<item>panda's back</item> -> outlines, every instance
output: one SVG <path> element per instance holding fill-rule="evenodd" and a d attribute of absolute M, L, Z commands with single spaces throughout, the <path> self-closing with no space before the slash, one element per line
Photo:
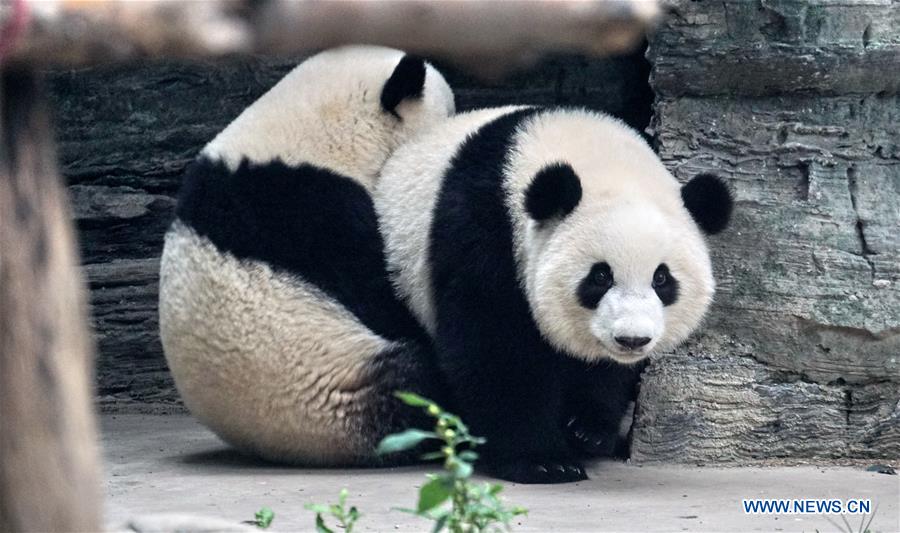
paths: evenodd
<path fill-rule="evenodd" d="M 221 252 L 242 260 L 256 261 L 314 287 L 341 305 L 359 321 L 378 335 L 390 340 L 421 337 L 420 329 L 409 313 L 395 297 L 386 275 L 382 239 L 379 233 L 372 199 L 367 190 L 353 179 L 309 164 L 291 166 L 278 162 L 259 164 L 243 163 L 232 172 L 224 163 L 201 157 L 190 168 L 185 176 L 176 211 L 179 222 L 206 239 Z"/>

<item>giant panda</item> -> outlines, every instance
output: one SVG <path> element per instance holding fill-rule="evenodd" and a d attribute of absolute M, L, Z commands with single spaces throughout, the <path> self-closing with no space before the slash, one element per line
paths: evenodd
<path fill-rule="evenodd" d="M 681 187 L 638 133 L 611 117 L 586 110 L 506 107 L 461 113 L 398 149 L 384 166 L 374 197 L 387 255 L 388 268 L 398 293 L 434 338 L 439 370 L 448 387 L 448 400 L 476 434 L 487 437 L 480 463 L 488 474 L 520 483 L 556 483 L 586 479 L 581 457 L 611 453 L 641 363 L 651 352 L 672 349 L 697 327 L 713 298 L 714 280 L 704 235 L 721 231 L 728 222 L 733 202 L 729 190 L 717 177 L 701 174 Z"/>
<path fill-rule="evenodd" d="M 381 437 L 411 423 L 391 395 L 398 388 L 438 396 L 429 339 L 392 290 L 385 270 L 383 248 L 370 195 L 379 171 L 389 154 L 402 142 L 454 113 L 454 96 L 440 73 L 421 59 L 393 49 L 356 46 L 325 51 L 304 61 L 249 107 L 210 142 L 186 171 L 172 226 L 166 234 L 160 269 L 160 330 L 165 356 L 183 401 L 195 417 L 232 445 L 268 460 L 313 465 L 349 465 L 374 463 L 374 448 Z"/>

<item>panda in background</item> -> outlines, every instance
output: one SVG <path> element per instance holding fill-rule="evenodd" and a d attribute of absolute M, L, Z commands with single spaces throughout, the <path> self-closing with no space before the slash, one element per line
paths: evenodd
<path fill-rule="evenodd" d="M 586 479 L 581 457 L 611 453 L 639 371 L 637 366 L 652 352 L 672 349 L 697 327 L 713 298 L 714 282 L 704 235 L 723 230 L 730 216 L 733 201 L 726 186 L 714 176 L 700 175 L 681 187 L 638 133 L 609 116 L 577 109 L 545 109 L 508 107 L 462 113 L 398 149 L 386 163 L 374 196 L 392 278 L 400 296 L 434 337 L 439 369 L 448 386 L 450 403 L 477 434 L 487 437 L 481 463 L 492 475 L 519 483 L 555 483 Z"/>
<path fill-rule="evenodd" d="M 398 410 L 392 392 L 404 388 L 440 398 L 428 336 L 394 294 L 385 270 L 383 246 L 370 194 L 385 159 L 399 144 L 454 113 L 454 96 L 441 74 L 422 60 L 389 48 L 347 47 L 326 51 L 306 60 L 243 112 L 211 142 L 186 172 L 176 211 L 177 218 L 166 235 L 160 274 L 160 331 L 166 359 L 185 404 L 198 419 L 232 445 L 270 460 L 319 465 L 347 465 L 374 462 L 373 449 L 382 436 L 412 424 L 407 413 Z"/>

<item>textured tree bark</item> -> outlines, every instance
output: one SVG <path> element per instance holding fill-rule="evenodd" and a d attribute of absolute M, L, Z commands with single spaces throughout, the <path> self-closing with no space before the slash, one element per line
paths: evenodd
<path fill-rule="evenodd" d="M 733 463 L 822 461 L 900 457 L 900 146 L 900 76 L 900 4 L 892 0 L 795 2 L 790 0 L 671 1 L 672 13 L 651 40 L 652 84 L 657 96 L 653 126 L 662 160 L 682 179 L 707 170 L 728 178 L 738 200 L 732 229 L 711 240 L 719 292 L 704 330 L 685 349 L 657 358 L 644 375 L 636 414 L 632 458 L 638 462 Z"/>
<path fill-rule="evenodd" d="M 50 125 L 39 85 L 31 71 L 2 71 L 0 131 L 0 531 L 98 531 L 100 527 L 100 481 L 96 450 L 91 381 L 92 347 L 87 334 L 83 287 L 77 270 L 69 210 L 56 168 Z"/>

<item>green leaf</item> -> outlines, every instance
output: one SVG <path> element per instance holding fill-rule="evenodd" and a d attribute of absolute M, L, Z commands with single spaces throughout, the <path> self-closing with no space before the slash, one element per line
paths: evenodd
<path fill-rule="evenodd" d="M 435 523 L 433 530 L 432 528 L 432 533 L 439 533 L 445 526 L 449 518 L 449 514 L 445 514 L 436 520 Z"/>
<path fill-rule="evenodd" d="M 473 462 L 477 460 L 479 456 L 476 452 L 469 450 L 465 450 L 460 452 L 458 456 L 461 459 L 468 462 Z"/>
<path fill-rule="evenodd" d="M 398 391 L 394 393 L 394 395 L 408 405 L 415 407 L 426 407 L 435 403 L 415 393 L 403 391 Z"/>
<path fill-rule="evenodd" d="M 303 507 L 307 510 L 315 512 L 321 514 L 329 514 L 330 510 L 329 506 L 321 504 L 307 504 Z"/>
<path fill-rule="evenodd" d="M 439 438 L 436 433 L 415 429 L 409 429 L 402 432 L 386 436 L 379 444 L 376 450 L 377 454 L 382 455 L 399 452 L 413 448 L 424 440 Z"/>
<path fill-rule="evenodd" d="M 316 529 L 317 533 L 334 533 L 334 531 L 329 528 L 325 525 L 324 520 L 321 514 L 316 514 Z"/>
<path fill-rule="evenodd" d="M 441 459 L 444 458 L 444 454 L 440 452 L 431 452 L 421 456 L 420 459 L 424 461 L 429 461 L 437 459 Z"/>
<path fill-rule="evenodd" d="M 440 415 L 439 419 L 445 420 L 448 426 L 455 427 L 462 433 L 466 433 L 468 429 L 458 416 L 445 412 Z"/>
<path fill-rule="evenodd" d="M 463 479 L 467 478 L 471 476 L 473 472 L 473 467 L 470 463 L 462 461 L 453 461 L 449 466 L 449 467 L 457 478 Z"/>
<path fill-rule="evenodd" d="M 427 516 L 434 520 L 438 520 L 446 516 L 450 516 L 452 513 L 452 507 L 439 507 L 431 510 L 423 516 Z"/>
<path fill-rule="evenodd" d="M 452 486 L 445 481 L 438 478 L 430 481 L 421 487 L 419 494 L 419 499 L 417 507 L 417 513 L 423 513 L 440 505 L 451 497 L 452 490 Z"/>
<path fill-rule="evenodd" d="M 268 507 L 264 507 L 255 513 L 255 521 L 257 526 L 263 529 L 265 529 L 269 527 L 274 519 L 275 515 L 273 511 Z"/>

